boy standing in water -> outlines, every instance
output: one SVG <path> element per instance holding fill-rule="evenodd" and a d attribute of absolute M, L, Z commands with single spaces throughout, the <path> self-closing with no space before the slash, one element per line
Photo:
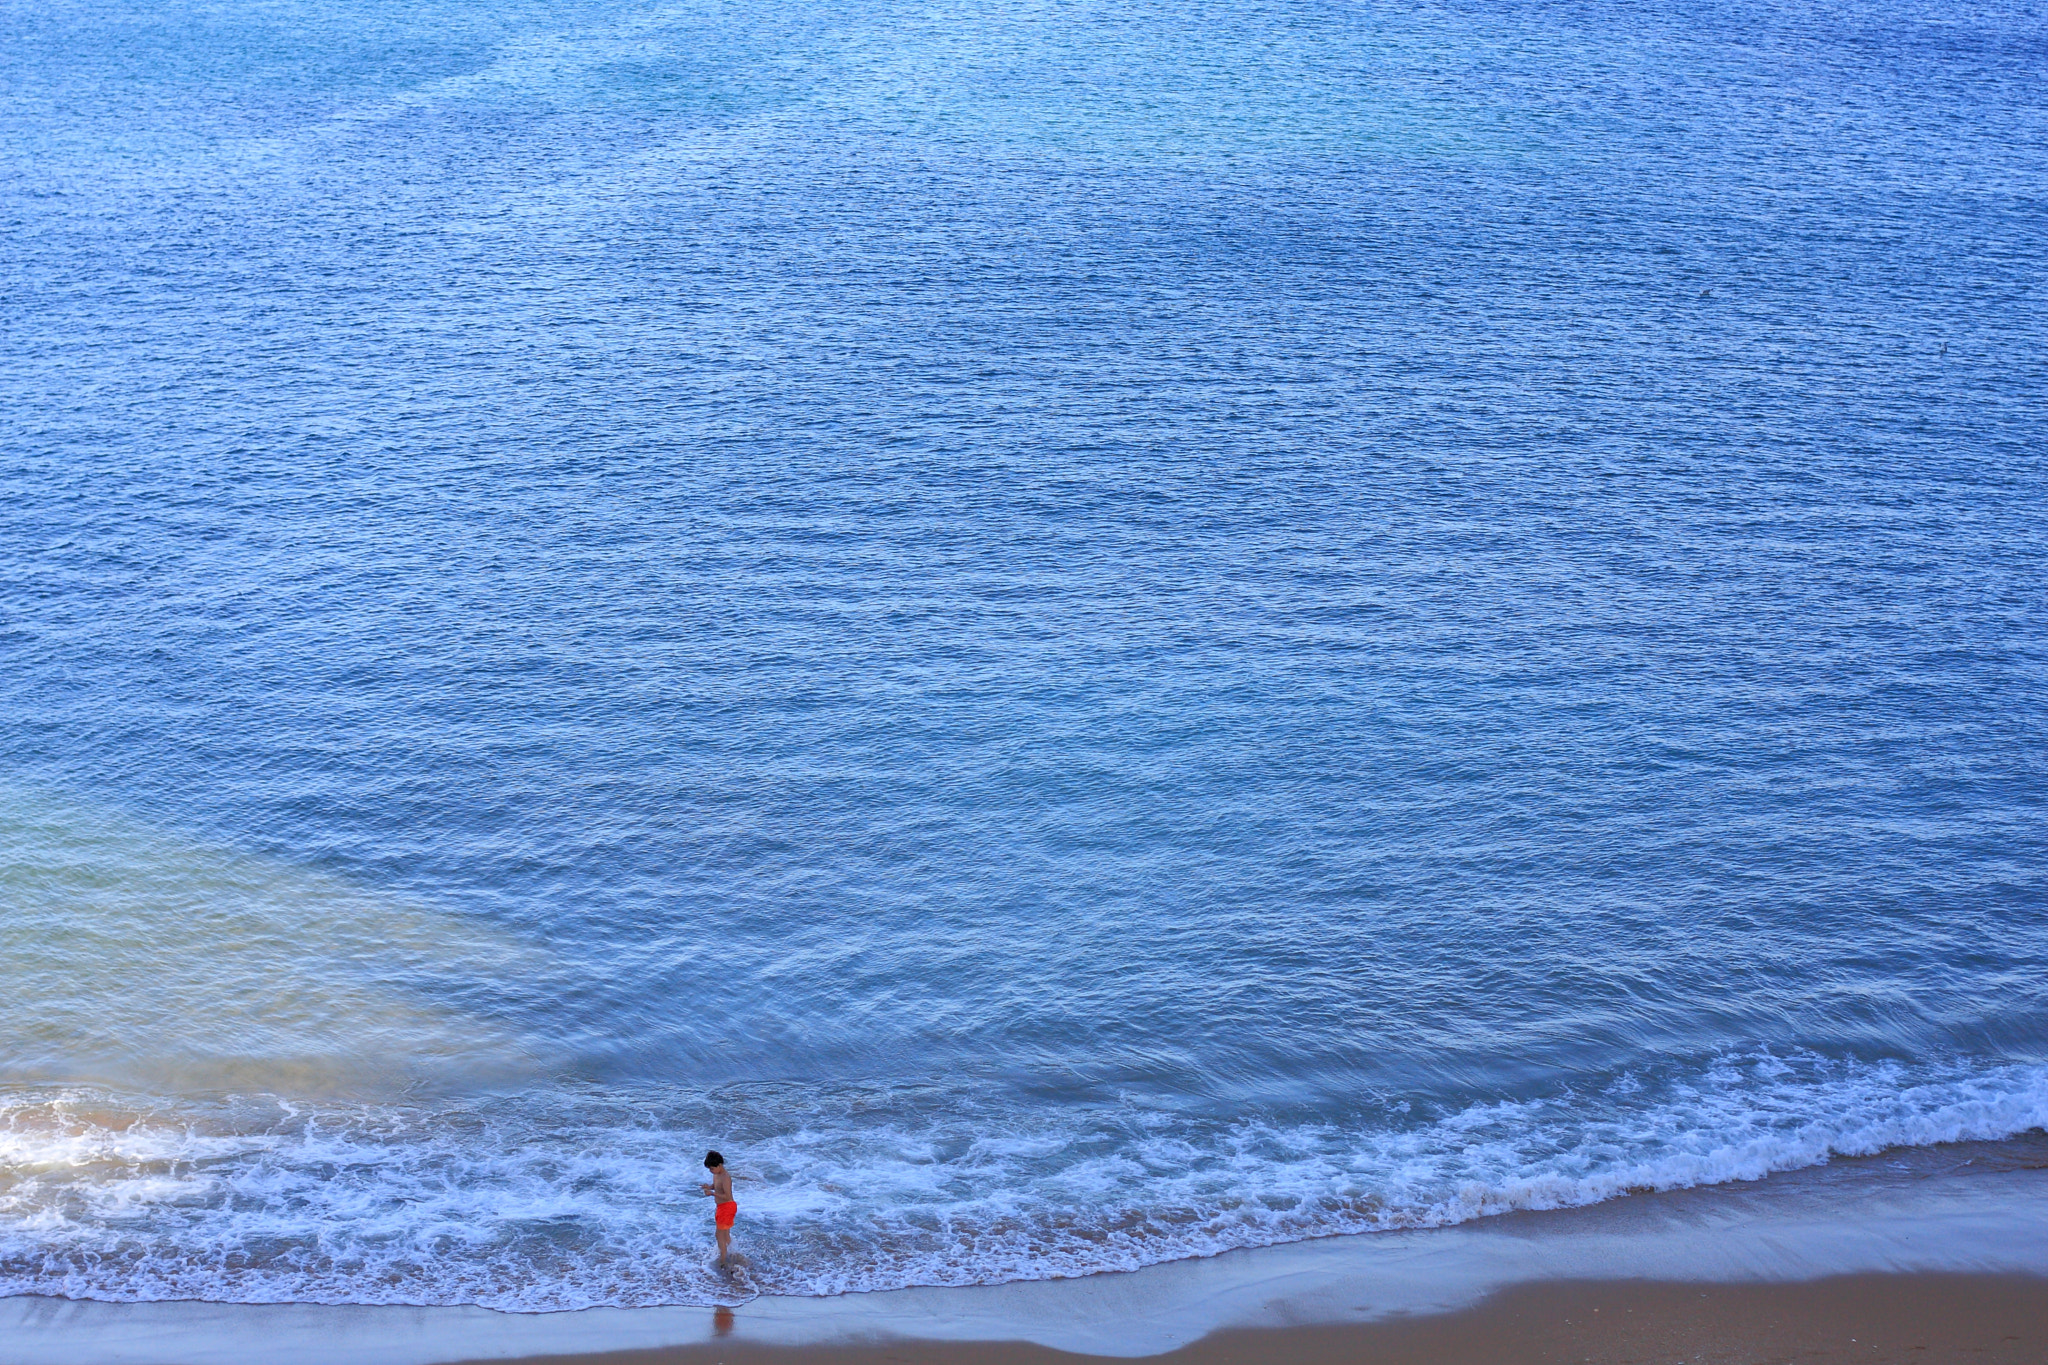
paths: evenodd
<path fill-rule="evenodd" d="M 711 1183 L 700 1183 L 700 1190 L 715 1199 L 715 1223 L 718 1252 L 717 1266 L 722 1269 L 727 1267 L 730 1257 L 731 1230 L 736 1216 L 737 1205 L 732 1192 L 732 1181 L 720 1153 L 712 1149 L 704 1159 L 704 1166 L 712 1172 Z"/>

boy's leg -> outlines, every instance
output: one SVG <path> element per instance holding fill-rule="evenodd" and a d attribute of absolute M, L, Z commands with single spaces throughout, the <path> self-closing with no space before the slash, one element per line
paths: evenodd
<path fill-rule="evenodd" d="M 719 1253 L 718 1260 L 720 1265 L 724 1265 L 730 1257 L 730 1230 L 723 1227 L 716 1229 L 716 1239 Z"/>

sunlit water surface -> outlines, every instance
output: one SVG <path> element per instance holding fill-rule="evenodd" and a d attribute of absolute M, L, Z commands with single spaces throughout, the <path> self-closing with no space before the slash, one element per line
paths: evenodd
<path fill-rule="evenodd" d="M 1237 1247 L 1746 1178 L 1891 1146 L 2006 1137 L 2048 1123 L 2048 478 L 2046 17 L 2036 4 L 987 4 L 52 3 L 5 18 L 0 263 L 0 1292 L 559 1308 L 1080 1274 Z M 739 1281 L 713 1276 L 698 1160 L 715 1143 L 742 1172 Z"/>

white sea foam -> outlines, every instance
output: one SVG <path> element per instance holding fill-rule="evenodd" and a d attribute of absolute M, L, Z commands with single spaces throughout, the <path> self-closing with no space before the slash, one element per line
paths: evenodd
<path fill-rule="evenodd" d="M 745 1139 L 741 1239 L 754 1256 L 754 1289 L 794 1295 L 1074 1276 L 1331 1234 L 1441 1226 L 1506 1212 L 1590 1204 L 1626 1194 L 1740 1180 L 1893 1147 L 2000 1138 L 2048 1125 L 2048 1070 L 2038 1066 L 1858 1064 L 1754 1054 L 1665 1081 L 1618 1076 L 1597 1092 L 1482 1103 L 1381 1127 L 1257 1122 L 1201 1124 L 1155 1111 L 1067 1112 L 998 1106 L 985 1095 L 819 1096 L 792 1122 L 793 1093 L 775 1096 L 785 1122 Z M 734 1287 L 710 1274 L 697 1156 L 728 1096 L 644 1092 L 631 1098 L 569 1091 L 418 1106 L 295 1107 L 267 1100 L 148 1104 L 102 1091 L 14 1090 L 0 1105 L 0 1290 L 125 1300 L 191 1297 L 245 1302 L 468 1303 L 518 1310 L 729 1301 Z"/>

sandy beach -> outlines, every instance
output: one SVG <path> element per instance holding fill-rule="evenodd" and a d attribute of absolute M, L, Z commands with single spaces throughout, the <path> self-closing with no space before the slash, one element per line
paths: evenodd
<path fill-rule="evenodd" d="M 1529 1284 L 1506 1289 L 1469 1310 L 1368 1324 L 1223 1331 L 1171 1353 L 1139 1358 L 1162 1365 L 1381 1363 L 1385 1365 L 1512 1365 L 1571 1361 L 1579 1365 L 1646 1365 L 1650 1362 L 1687 1362 L 1693 1365 L 1766 1365 L 1773 1362 L 1977 1363 L 1981 1365 L 2035 1365 L 2048 1357 L 2048 1277 L 1860 1274 L 1805 1283 L 1736 1285 L 1618 1281 Z M 781 1348 L 730 1340 L 679 1348 L 529 1358 L 528 1365 L 974 1365 L 1039 1365 L 1130 1358 L 1080 1355 L 1026 1343 L 976 1343 L 881 1340 L 845 1345 Z"/>

